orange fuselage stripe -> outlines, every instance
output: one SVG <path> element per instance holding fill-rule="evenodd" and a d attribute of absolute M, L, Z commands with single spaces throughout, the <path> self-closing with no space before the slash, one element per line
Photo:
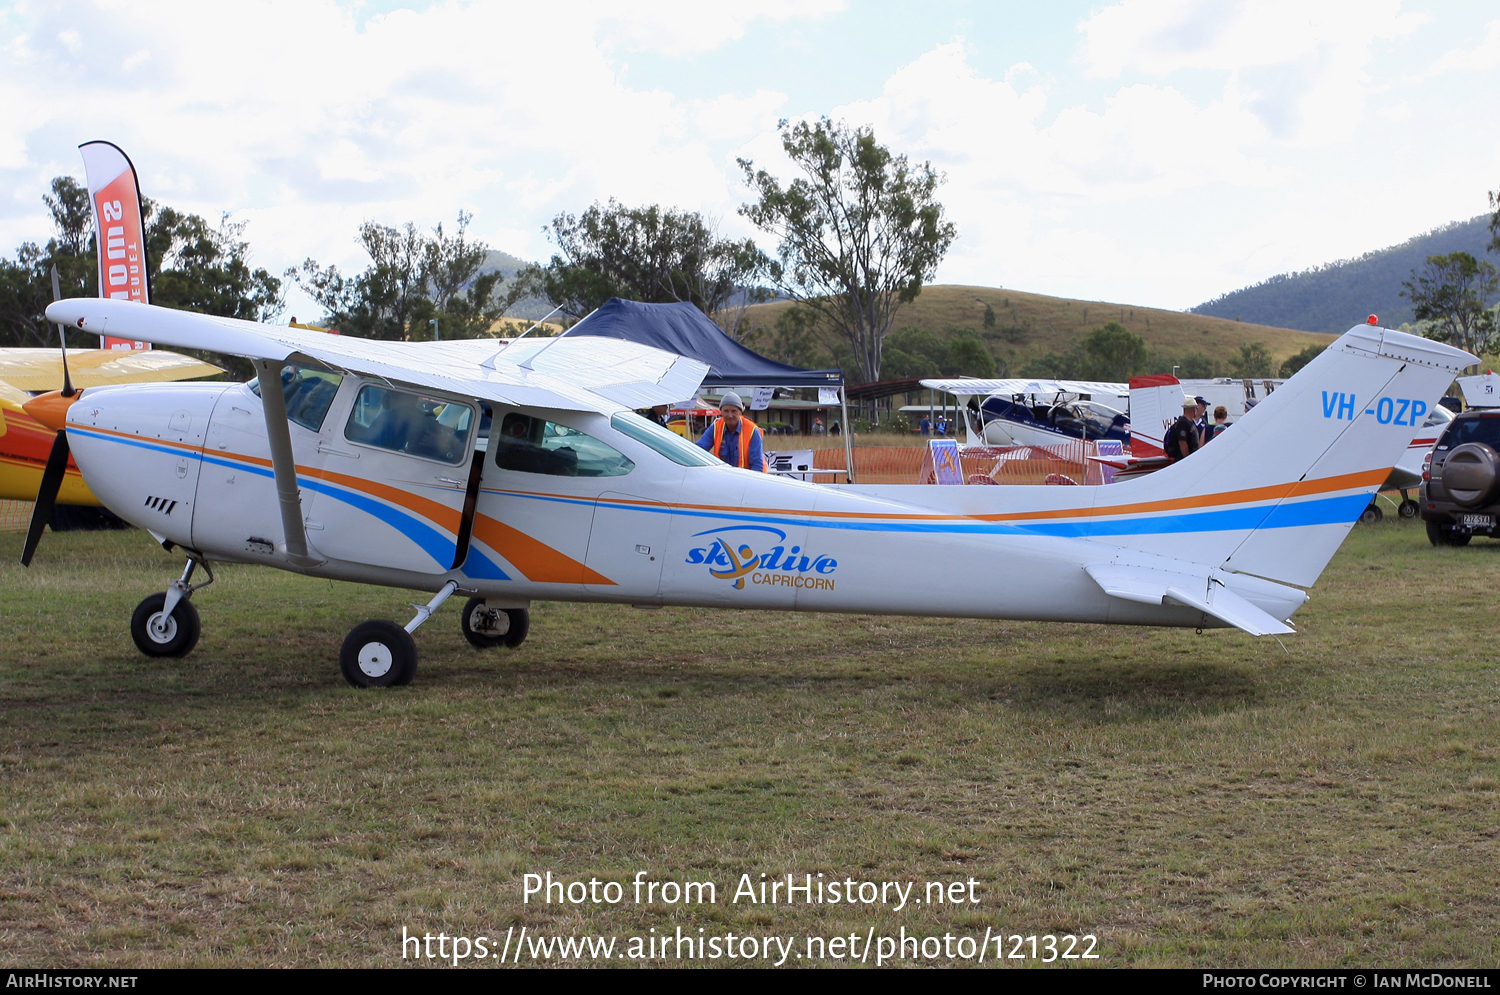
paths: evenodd
<path fill-rule="evenodd" d="M 536 582 L 614 585 L 613 581 L 550 546 L 488 516 L 476 514 L 473 535 L 499 553 L 529 579 Z M 461 523 L 461 511 L 438 502 L 376 481 L 328 470 L 298 465 L 298 473 L 380 498 L 418 514 L 456 536 Z M 202 448 L 179 443 L 167 443 L 174 447 L 244 462 L 264 468 L 273 467 L 270 459 L 229 452 L 214 453 Z M 145 438 L 111 430 L 89 429 L 106 434 Z M 160 443 L 166 440 L 147 440 Z"/>

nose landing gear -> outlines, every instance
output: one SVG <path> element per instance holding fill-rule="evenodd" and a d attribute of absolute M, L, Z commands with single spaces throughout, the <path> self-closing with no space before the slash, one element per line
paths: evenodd
<path fill-rule="evenodd" d="M 170 585 L 167 591 L 150 595 L 139 604 L 133 614 L 130 627 L 133 641 L 145 655 L 153 657 L 183 657 L 195 647 L 201 633 L 199 615 L 189 599 L 192 593 L 214 582 L 213 573 L 207 562 L 190 556 L 181 577 Z M 208 580 L 195 586 L 189 582 L 200 562 L 208 576 Z"/>

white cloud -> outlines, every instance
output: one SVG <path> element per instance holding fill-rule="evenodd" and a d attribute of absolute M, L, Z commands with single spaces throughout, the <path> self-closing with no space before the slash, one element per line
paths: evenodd
<path fill-rule="evenodd" d="M 1376 56 L 1375 45 L 1408 35 L 1426 21 L 1425 15 L 1401 12 L 1399 0 L 1236 0 L 1230 4 L 1211 0 L 1125 0 L 1090 17 L 1078 27 L 1084 38 L 1082 55 L 1091 76 L 1113 79 L 1129 72 L 1161 77 L 1183 72 L 1215 72 L 1227 75 L 1226 97 L 1232 93 L 1277 137 L 1309 145 L 1345 141 L 1360 118 L 1372 81 L 1368 68 Z"/>
<path fill-rule="evenodd" d="M 1481 72 L 1500 68 L 1500 19 L 1487 24 L 1485 37 L 1472 49 L 1454 48 L 1438 58 L 1423 76 L 1432 76 L 1450 72 Z"/>
<path fill-rule="evenodd" d="M 704 89 L 719 48 L 771 23 L 782 43 L 798 19 L 830 17 L 838 0 L 758 0 L 735 7 L 581 2 L 519 5 L 448 2 L 361 18 L 358 8 L 328 0 L 252 0 L 236 5 L 128 6 L 122 0 L 74 1 L 0 10 L 0 253 L 49 231 L 40 196 L 53 175 L 82 173 L 74 146 L 93 137 L 115 140 L 135 159 L 146 194 L 213 219 L 226 208 L 247 221 L 256 264 L 278 271 L 309 256 L 347 268 L 365 265 L 354 241 L 360 221 L 450 223 L 459 209 L 474 211 L 473 234 L 518 255 L 544 259 L 551 249 L 539 229 L 553 216 L 612 196 L 628 204 L 660 203 L 717 216 L 731 233 L 751 233 L 735 209 L 747 198 L 734 157 L 789 177 L 776 132 L 777 117 L 823 113 L 874 126 L 879 140 L 946 173 L 940 196 L 960 232 L 939 279 L 1183 307 L 1268 274 L 1383 245 L 1471 211 L 1463 193 L 1494 160 L 1493 141 L 1417 139 L 1404 159 L 1400 144 L 1445 109 L 1405 80 L 1371 79 L 1418 21 L 1392 0 L 1221 4 L 1128 0 L 1085 19 L 1073 68 L 1017 62 L 996 79 L 977 69 L 963 39 L 931 47 L 844 107 L 807 106 L 793 77 L 731 93 Z M 700 99 L 625 85 L 624 60 L 641 51 L 678 61 Z M 1500 34 L 1494 24 L 1483 42 L 1434 65 L 1483 69 Z M 863 53 L 828 53 L 810 73 L 836 73 Z M 751 60 L 766 53 L 739 48 L 732 57 Z"/>
<path fill-rule="evenodd" d="M 25 23 L 1 48 L 0 95 L 11 109 L 0 121 L 0 162 L 18 203 L 0 206 L 0 235 L 6 250 L 22 238 L 46 237 L 39 199 L 51 174 L 82 174 L 73 146 L 98 136 L 116 141 L 133 156 L 146 194 L 212 218 L 228 207 L 252 222 L 248 235 L 261 263 L 276 269 L 310 255 L 347 266 L 362 266 L 353 235 L 361 220 L 449 222 L 461 207 L 475 212 L 475 235 L 523 256 L 546 254 L 539 223 L 556 212 L 608 197 L 723 212 L 730 187 L 715 142 L 742 140 L 771 126 L 785 95 L 764 90 L 696 102 L 625 86 L 611 52 L 702 53 L 740 36 L 759 18 L 776 23 L 835 12 L 842 0 L 764 0 L 736 5 L 581 3 L 510 5 L 441 3 L 422 11 L 398 10 L 360 21 L 354 9 L 326 0 L 147 7 L 103 1 L 53 4 L 9 16 Z"/>

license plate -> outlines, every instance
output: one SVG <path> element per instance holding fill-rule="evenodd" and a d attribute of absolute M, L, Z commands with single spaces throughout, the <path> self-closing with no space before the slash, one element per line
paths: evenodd
<path fill-rule="evenodd" d="M 1466 528 L 1493 528 L 1495 523 L 1495 519 L 1493 515 L 1487 514 L 1464 514 L 1460 516 L 1460 524 Z"/>

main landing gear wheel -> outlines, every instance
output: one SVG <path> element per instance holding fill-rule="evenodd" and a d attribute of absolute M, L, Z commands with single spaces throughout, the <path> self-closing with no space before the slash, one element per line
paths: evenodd
<path fill-rule="evenodd" d="M 344 677 L 353 686 L 362 688 L 404 685 L 411 682 L 417 669 L 417 650 L 412 636 L 401 626 L 387 620 L 370 620 L 357 625 L 344 640 L 340 655 L 340 666 Z"/>
<path fill-rule="evenodd" d="M 1382 510 L 1373 501 L 1361 514 L 1359 521 L 1364 524 L 1372 524 L 1382 521 L 1384 516 Z"/>
<path fill-rule="evenodd" d="M 510 609 L 490 608 L 482 598 L 471 598 L 466 604 L 461 615 L 461 627 L 464 635 L 470 644 L 480 649 L 487 649 L 503 646 L 509 648 L 519 647 L 529 632 L 529 612 L 525 609 Z"/>
<path fill-rule="evenodd" d="M 1420 511 L 1420 506 L 1415 500 L 1407 498 L 1403 500 L 1399 506 L 1399 514 L 1402 519 L 1412 519 L 1417 517 Z"/>
<path fill-rule="evenodd" d="M 145 654 L 152 657 L 181 657 L 187 655 L 198 642 L 201 632 L 200 619 L 195 607 L 185 598 L 179 599 L 169 616 L 164 613 L 166 592 L 149 595 L 136 607 L 131 620 L 131 635 L 138 648 Z"/>

